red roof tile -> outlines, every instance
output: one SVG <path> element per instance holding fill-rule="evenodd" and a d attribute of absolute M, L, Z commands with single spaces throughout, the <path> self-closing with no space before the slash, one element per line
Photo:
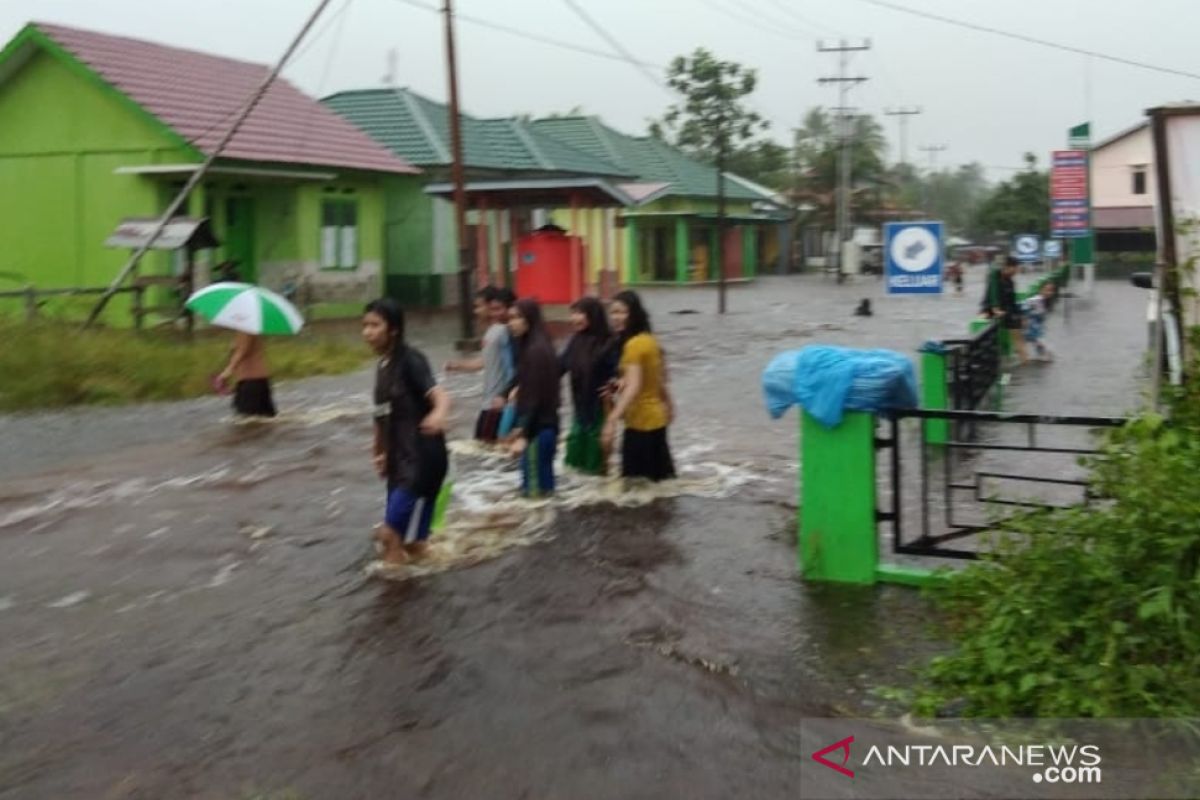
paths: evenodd
<path fill-rule="evenodd" d="M 211 153 L 236 115 L 270 70 L 266 66 L 143 41 L 37 22 L 36 27 L 107 81 L 203 152 Z M 275 81 L 223 152 L 222 158 L 278 163 L 315 165 L 397 173 L 418 173 L 418 169 L 384 148 L 359 129 L 280 77 Z"/>

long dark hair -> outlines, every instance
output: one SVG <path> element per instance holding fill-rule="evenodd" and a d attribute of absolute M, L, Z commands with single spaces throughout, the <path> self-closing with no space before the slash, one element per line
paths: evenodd
<path fill-rule="evenodd" d="M 587 327 L 573 336 L 569 348 L 568 367 L 572 376 L 572 380 L 584 385 L 588 384 L 597 362 L 611 345 L 613 339 L 605 310 L 601 302 L 595 297 L 587 296 L 575 301 L 570 307 L 571 311 L 581 313 L 587 321 Z"/>
<path fill-rule="evenodd" d="M 616 294 L 613 298 L 613 302 L 620 302 L 628 308 L 629 313 L 625 328 L 621 333 L 622 342 L 642 333 L 651 333 L 652 329 L 649 317 L 637 293 L 630 290 L 625 290 Z"/>
<path fill-rule="evenodd" d="M 519 413 L 550 404 L 557 408 L 559 372 L 552 342 L 545 324 L 541 308 L 537 301 L 529 298 L 523 298 L 515 302 L 514 309 L 526 322 L 527 331 L 517 342 L 517 384 L 519 388 L 517 404 Z"/>
<path fill-rule="evenodd" d="M 513 306 L 516 311 L 526 322 L 528 330 L 518 341 L 518 352 L 522 353 L 532 346 L 551 346 L 551 340 L 545 324 L 541 308 L 536 300 L 529 298 L 521 298 Z"/>

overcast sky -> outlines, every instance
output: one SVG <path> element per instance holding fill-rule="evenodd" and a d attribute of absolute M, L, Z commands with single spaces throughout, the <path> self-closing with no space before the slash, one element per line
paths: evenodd
<path fill-rule="evenodd" d="M 758 70 L 760 82 L 751 104 L 772 123 L 770 135 L 782 142 L 811 105 L 836 105 L 836 89 L 818 86 L 817 77 L 835 73 L 836 56 L 817 52 L 817 40 L 870 37 L 872 50 L 854 55 L 850 71 L 871 79 L 851 92 L 851 105 L 874 114 L 898 104 L 921 106 L 925 112 L 910 121 L 910 160 L 928 163 L 919 145 L 946 144 L 940 164 L 982 162 L 993 179 L 1005 178 L 1027 150 L 1044 154 L 1065 144 L 1066 129 L 1090 116 L 1100 137 L 1140 121 L 1146 107 L 1200 97 L 1200 82 L 1079 56 L 963 29 L 848 0 L 577 0 L 605 28 L 640 60 L 660 66 L 700 45 Z M 578 106 L 628 133 L 643 134 L 648 118 L 660 115 L 673 98 L 635 66 L 524 39 L 465 20 L 459 21 L 460 87 L 464 110 L 482 116 L 561 112 Z M 277 60 L 317 0 L 309 0 L 0 0 L 0 36 L 6 40 L 32 19 L 138 37 L 264 63 Z M 893 0 L 902 5 L 1152 64 L 1200 73 L 1200 0 L 1005 0 Z M 437 99 L 445 99 L 446 83 L 439 16 L 429 10 L 441 0 L 348 0 L 335 0 L 286 76 L 312 95 L 381 85 L 388 70 L 388 50 L 396 51 L 397 83 Z M 611 51 L 611 47 L 573 13 L 565 0 L 455 0 L 460 14 L 534 32 L 594 50 Z M 898 140 L 895 118 L 887 118 L 889 138 Z"/>

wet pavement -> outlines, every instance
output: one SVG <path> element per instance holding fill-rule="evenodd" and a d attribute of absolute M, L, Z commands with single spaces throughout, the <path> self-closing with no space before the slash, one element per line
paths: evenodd
<path fill-rule="evenodd" d="M 718 319 L 713 289 L 654 290 L 644 293 L 669 359 L 679 414 L 671 435 L 682 478 L 677 485 L 626 494 L 609 481 L 569 479 L 553 504 L 518 501 L 513 466 L 464 444 L 455 445 L 455 503 L 432 572 L 393 582 L 367 576 L 369 530 L 380 512 L 382 489 L 369 470 L 368 372 L 292 383 L 279 390 L 280 422 L 232 426 L 220 400 L 0 418 L 0 798 L 715 797 L 795 797 L 800 759 L 799 719 L 875 712 L 871 687 L 908 682 L 903 665 L 939 647 L 925 632 L 932 612 L 918 595 L 905 589 L 804 586 L 795 576 L 796 412 L 774 423 L 764 412 L 758 375 L 778 351 L 816 342 L 913 350 L 926 339 L 961 336 L 983 284 L 974 274 L 963 297 L 886 299 L 874 278 L 841 287 L 817 277 L 770 278 L 731 290 L 729 315 Z M 1145 333 L 1143 294 L 1123 283 L 1100 283 L 1092 302 L 1073 301 L 1069 322 L 1056 312 L 1047 328 L 1060 360 L 1016 371 L 1007 393 L 1009 409 L 1115 415 L 1136 406 Z M 477 378 L 454 376 L 456 438 L 468 434 L 478 401 Z M 413 326 L 435 364 L 449 356 L 445 326 Z M 863 296 L 876 297 L 874 318 L 850 316 Z"/>

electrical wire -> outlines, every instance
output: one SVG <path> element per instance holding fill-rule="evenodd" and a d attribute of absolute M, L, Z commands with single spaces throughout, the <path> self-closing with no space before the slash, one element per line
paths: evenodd
<path fill-rule="evenodd" d="M 771 0 L 771 2 L 794 20 L 811 28 L 818 31 L 822 30 L 831 35 L 844 37 L 849 36 L 845 32 L 827 25 L 801 14 L 795 10 L 794 6 L 784 0 Z"/>
<path fill-rule="evenodd" d="M 902 13 L 955 26 L 1067 52 L 1088 56 L 1124 65 L 1156 72 L 1200 80 L 1200 74 L 1103 53 L 1000 29 L 917 9 L 910 8 L 885 0 L 860 0 L 860 2 Z"/>
<path fill-rule="evenodd" d="M 511 35 L 562 49 L 616 61 L 627 61 L 624 56 L 533 33 L 528 31 L 476 17 L 455 12 L 456 19 L 481 27 L 507 33 Z M 398 2 L 438 14 L 443 13 L 440 8 L 418 0 L 393 0 Z M 665 66 L 642 61 L 635 59 L 636 63 L 642 66 L 666 71 Z"/>
<path fill-rule="evenodd" d="M 631 52 L 627 49 L 611 34 L 592 17 L 574 0 L 565 0 L 566 5 L 587 25 L 611 46 L 626 61 L 635 67 L 652 82 L 668 93 L 675 95 L 675 91 L 666 81 L 649 69 L 646 65 L 635 58 Z"/>
<path fill-rule="evenodd" d="M 349 8 L 354 0 L 346 0 L 331 17 L 327 19 L 325 24 L 307 43 L 292 56 L 288 63 L 293 64 L 297 63 L 333 27 Z M 191 146 L 195 146 L 201 141 L 207 138 L 220 127 L 228 122 L 240 112 L 241 108 L 237 107 L 222 115 L 201 133 L 188 139 L 187 143 Z M 328 64 L 325 72 L 328 73 Z"/>

